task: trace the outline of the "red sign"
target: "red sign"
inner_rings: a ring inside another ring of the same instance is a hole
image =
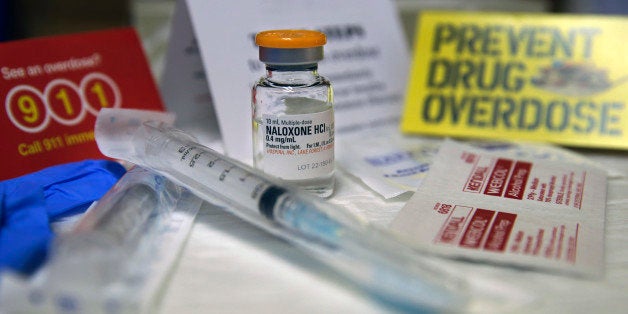
[[[4,105],[0,120],[0,129],[4,135],[0,150],[3,162],[0,166],[0,180],[11,178],[57,164],[93,158],[104,158],[96,146],[93,129],[97,113],[103,107],[115,107],[160,110],[164,108],[137,35],[131,27],[111,30],[0,43],[0,97]]]

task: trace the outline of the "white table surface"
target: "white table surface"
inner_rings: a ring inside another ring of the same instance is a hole
[[[336,273],[289,244],[268,234],[213,206],[206,203],[198,214],[189,239],[159,299],[158,308],[164,313],[390,313],[396,310],[371,298],[357,289]],[[478,263],[446,261],[445,266],[469,280],[474,292],[468,311],[482,313],[628,313],[628,177],[609,178],[608,185],[606,219],[605,277],[598,280],[583,279],[556,274]],[[356,179],[341,171],[338,175],[338,190],[330,201],[337,203],[377,224],[385,226],[403,205],[408,197],[402,197],[386,202],[376,196]],[[605,167],[628,175],[628,153],[601,151],[578,151]],[[498,300],[488,304],[487,299]]]

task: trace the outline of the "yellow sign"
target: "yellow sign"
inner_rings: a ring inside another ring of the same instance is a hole
[[[488,13],[426,12],[420,15],[412,68],[401,126],[403,132],[448,136],[551,141],[562,145],[628,149],[628,44],[628,18],[594,16]]]

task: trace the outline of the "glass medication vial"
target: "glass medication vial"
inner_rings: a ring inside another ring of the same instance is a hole
[[[326,37],[322,32],[307,30],[271,30],[258,33],[255,40],[259,48],[259,58],[266,66],[266,74],[256,82],[252,90],[253,158],[255,167],[321,197],[328,197],[334,192],[334,123],[333,92],[330,82],[317,73],[318,62],[323,59],[323,46],[326,42]]]

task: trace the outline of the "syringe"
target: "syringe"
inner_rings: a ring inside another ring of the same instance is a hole
[[[197,143],[194,138],[181,131],[156,121],[137,123],[147,116],[139,111],[123,109],[102,109],[97,119],[95,131],[97,143],[102,153],[110,157],[126,160],[158,172],[189,189],[198,196],[211,202],[219,200],[227,204],[226,208],[236,215],[294,244],[315,258],[332,267],[362,288],[389,303],[407,309],[458,311],[464,308],[467,301],[467,287],[465,282],[425,263],[416,252],[394,240],[388,233],[364,222],[324,201],[287,186],[263,173]]]

